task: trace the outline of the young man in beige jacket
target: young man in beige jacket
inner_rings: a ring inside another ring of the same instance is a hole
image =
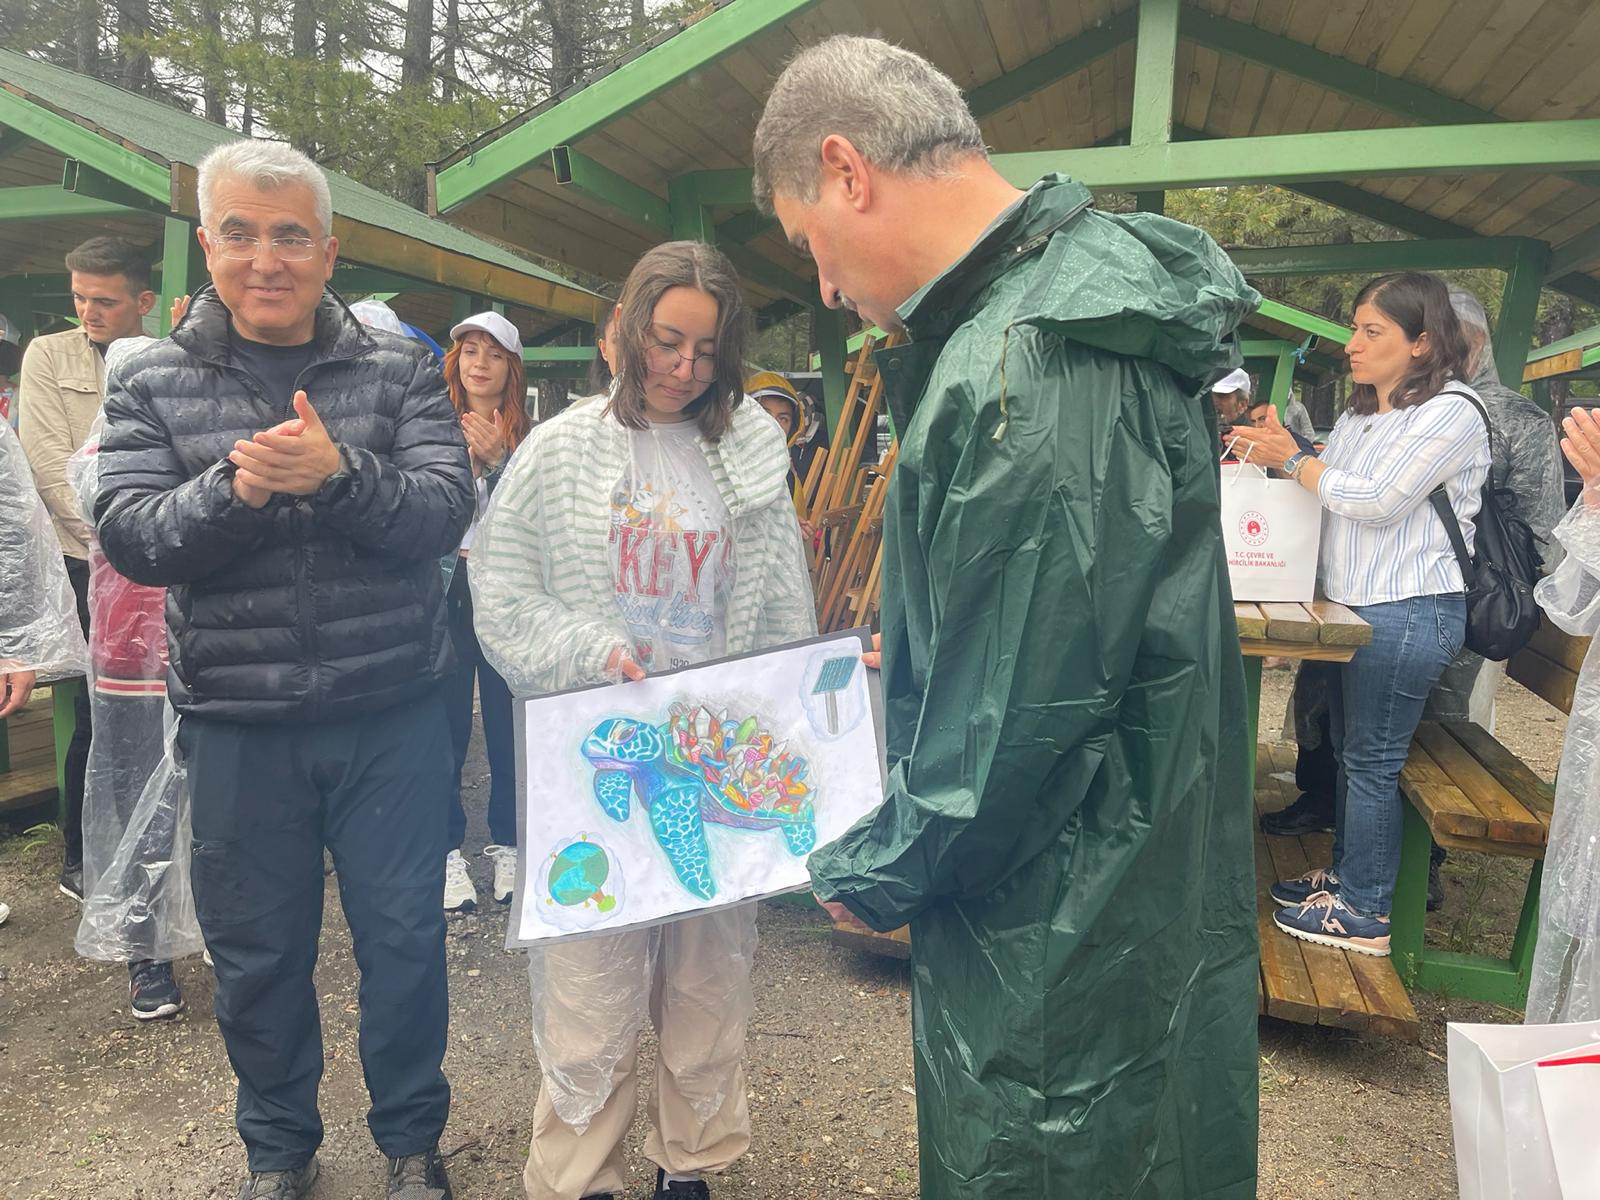
[[[49,511],[76,597],[84,634],[88,635],[88,531],[66,477],[67,459],[85,440],[104,400],[104,349],[118,339],[143,333],[143,320],[157,300],[150,286],[150,262],[141,248],[122,238],[96,237],[81,244],[65,256],[79,327],[33,339],[24,351],[18,384],[19,434],[37,488]],[[85,774],[91,731],[87,692],[78,696],[76,731],[65,762],[66,819],[64,823],[65,857],[59,888],[69,897],[82,901],[82,812]]]

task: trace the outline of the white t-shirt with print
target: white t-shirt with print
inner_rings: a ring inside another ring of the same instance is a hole
[[[722,658],[726,651],[725,614],[734,572],[731,520],[697,437],[697,422],[685,421],[632,432],[631,464],[612,489],[609,555],[618,608],[633,637],[635,660],[648,671],[660,671]]]

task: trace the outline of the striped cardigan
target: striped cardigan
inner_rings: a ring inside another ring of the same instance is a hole
[[[539,425],[519,447],[498,483],[468,560],[477,635],[486,656],[517,696],[533,696],[614,679],[605,668],[613,649],[634,646],[616,602],[608,547],[613,489],[629,466],[631,433],[605,412],[604,397],[594,397]],[[790,462],[778,424],[748,397],[735,411],[731,429],[715,444],[699,438],[733,527],[735,573],[725,618],[727,653],[736,654],[792,642],[816,634],[814,603],[795,510],[784,486]]]

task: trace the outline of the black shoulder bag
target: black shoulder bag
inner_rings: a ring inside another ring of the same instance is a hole
[[[1492,661],[1503,661],[1527,644],[1540,624],[1540,611],[1534,599],[1534,589],[1543,567],[1531,528],[1499,499],[1503,489],[1495,487],[1492,466],[1481,493],[1481,506],[1475,521],[1475,555],[1469,555],[1458,522],[1443,484],[1433,490],[1428,497],[1444,526],[1459,563],[1466,588],[1466,648]],[[1492,449],[1494,430],[1484,406],[1465,392],[1446,390],[1469,400],[1483,418]]]

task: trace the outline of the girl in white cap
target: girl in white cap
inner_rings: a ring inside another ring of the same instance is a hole
[[[474,682],[477,689],[491,776],[488,816],[490,840],[483,852],[493,863],[493,897],[498,904],[510,903],[515,885],[517,844],[515,747],[511,695],[504,680],[484,657],[475,634],[467,563],[488,499],[508,458],[531,428],[526,408],[526,380],[519,333],[506,317],[491,311],[473,315],[451,328],[453,343],[444,358],[443,373],[469,448],[478,497],[478,516],[464,538],[450,576],[447,597],[449,627],[459,666],[446,686],[455,762],[455,785],[451,798],[444,904],[446,911],[470,911],[476,907],[476,893],[460,850],[467,829],[460,784],[472,729]]]

